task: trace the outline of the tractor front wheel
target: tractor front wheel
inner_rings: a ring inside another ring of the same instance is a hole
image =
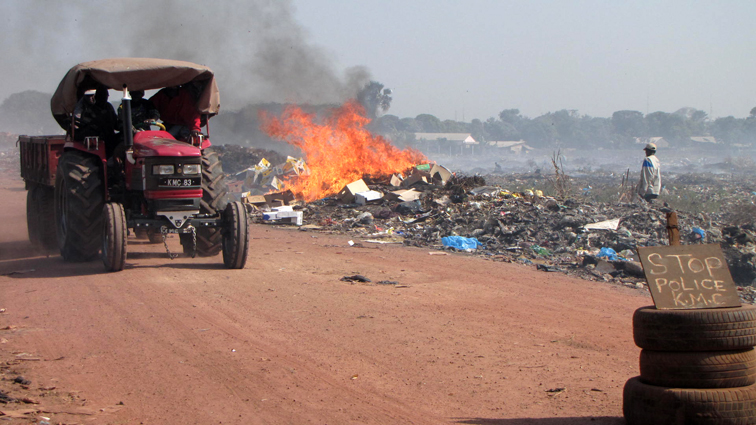
[[[120,203],[111,202],[106,204],[103,210],[102,251],[102,258],[106,271],[111,272],[119,271],[123,270],[127,253],[127,229],[125,215],[123,207]]]
[[[223,233],[223,257],[225,268],[234,269],[243,269],[247,260],[249,245],[249,238],[248,217],[247,210],[241,202],[236,201],[228,204],[223,215],[224,226]]]

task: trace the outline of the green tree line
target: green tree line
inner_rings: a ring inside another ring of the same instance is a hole
[[[476,118],[470,122],[443,120],[428,114],[421,114],[414,118],[400,118],[394,115],[384,115],[370,124],[376,132],[389,136],[401,144],[410,145],[416,132],[441,133],[470,133],[478,142],[526,140],[529,145],[538,148],[548,148],[557,146],[574,147],[620,147],[632,145],[637,137],[664,137],[667,141],[675,143],[687,143],[691,137],[713,136],[721,143],[728,145],[738,144],[752,146],[756,140],[756,108],[751,109],[749,117],[739,119],[732,116],[710,120],[706,112],[692,108],[683,108],[672,113],[654,112],[645,115],[639,111],[625,110],[614,112],[610,118],[593,117],[581,114],[576,110],[561,110],[530,118],[522,115],[518,109],[507,109],[500,112],[498,116],[482,121]]]

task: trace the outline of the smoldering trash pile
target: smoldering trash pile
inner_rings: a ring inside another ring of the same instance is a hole
[[[344,187],[338,194],[307,203],[298,200],[288,191],[244,198],[254,220],[262,223],[299,225],[299,230],[351,234],[361,245],[394,243],[427,248],[433,251],[456,251],[484,257],[493,261],[514,262],[530,265],[545,272],[559,272],[591,280],[643,288],[645,280],[635,247],[668,245],[667,213],[671,210],[662,203],[650,205],[640,202],[594,202],[577,196],[564,199],[544,195],[540,190],[512,190],[524,176],[456,176],[444,168],[429,163],[414,168],[405,179],[400,175],[379,179],[363,178]],[[744,302],[754,303],[756,295],[756,229],[753,222],[756,193],[731,188],[732,197],[753,208],[745,213],[745,222],[724,214],[693,214],[677,211],[682,244],[717,243],[721,245]],[[486,179],[496,180],[496,184],[487,184]]]

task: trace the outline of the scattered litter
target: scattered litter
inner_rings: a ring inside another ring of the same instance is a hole
[[[7,273],[1,274],[0,275],[5,276],[7,276],[19,274],[24,274],[35,271],[35,269],[26,269],[28,270],[24,270],[12,271]]]
[[[31,383],[31,381],[26,379],[22,376],[18,376],[12,381],[15,383],[17,383],[23,385],[30,385]]]
[[[352,282],[371,282],[371,280],[361,275],[354,275],[350,276],[345,276],[340,279],[341,281]]]
[[[400,283],[396,281],[382,280],[383,281],[378,281],[377,284],[384,285],[397,285]]]
[[[443,246],[453,248],[460,250],[473,250],[483,245],[475,238],[470,238],[459,236],[449,236],[441,238]]]
[[[614,219],[608,220],[595,223],[587,224],[583,226],[586,230],[615,230],[619,227],[620,218],[616,218]]]

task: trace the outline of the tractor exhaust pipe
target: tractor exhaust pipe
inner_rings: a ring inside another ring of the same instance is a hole
[[[123,114],[123,129],[122,129],[125,139],[124,141],[127,149],[133,146],[132,116],[131,111],[131,98],[130,94],[126,85],[124,83],[123,88],[122,106]]]

